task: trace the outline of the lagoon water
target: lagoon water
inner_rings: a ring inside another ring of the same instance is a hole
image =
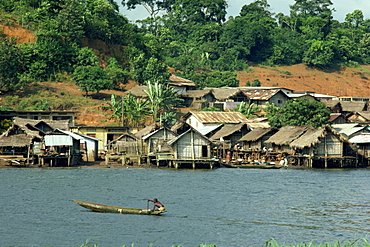
[[[104,247],[130,246],[135,242],[135,246],[145,247],[155,240],[154,246],[166,247],[174,245],[197,246],[204,243],[227,247],[234,246],[261,246],[267,241],[273,238],[281,245],[308,242],[322,243],[367,237],[370,232],[370,169],[346,170],[285,170],[231,169],[223,168],[212,170],[187,170],[118,168],[90,168],[54,169],[0,169],[0,246],[80,246],[89,238],[91,244],[99,244]],[[93,212],[83,208],[71,200],[75,199],[118,206],[142,208],[148,207],[145,199],[157,197],[167,208],[168,212],[162,216],[126,215]]]

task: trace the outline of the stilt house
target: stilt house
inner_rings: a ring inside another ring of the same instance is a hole
[[[277,132],[276,128],[269,127],[271,128],[258,128],[254,129],[239,139],[239,142],[241,146],[241,149],[246,150],[262,150],[263,148],[268,146],[264,142],[271,137],[271,136]]]
[[[293,151],[291,147],[290,148],[290,143],[298,138],[302,135],[309,129],[313,129],[313,127],[309,126],[285,126],[280,129],[280,130],[264,142],[271,146],[268,147],[272,148],[275,152],[287,153],[291,153]]]
[[[303,166],[322,168],[337,167],[343,167],[356,166],[356,154],[350,143],[341,135],[329,126],[328,125],[318,129],[308,128],[301,136],[294,140],[288,145],[299,153],[300,153],[292,163],[300,162],[296,159],[300,156],[305,157]]]
[[[213,145],[211,140],[201,134],[195,129],[192,128],[168,142],[168,144],[172,147],[174,158],[170,161],[175,168],[179,168],[181,166],[191,166],[195,169],[197,167],[201,167],[208,166],[212,169],[216,162],[217,164],[217,160],[213,159],[213,156],[211,152]]]

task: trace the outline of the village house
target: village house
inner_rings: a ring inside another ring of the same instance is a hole
[[[327,101],[323,101],[323,102],[328,109],[329,109],[331,113],[342,113],[342,105],[341,105],[340,101],[329,100]]]
[[[271,148],[274,151],[283,153],[288,154],[294,153],[294,150],[291,148],[290,143],[302,135],[309,129],[313,129],[313,127],[309,126],[285,126],[280,129],[280,130],[265,141],[267,148]]]
[[[70,131],[86,136],[89,136],[95,138],[99,140],[98,147],[100,153],[102,153],[106,151],[106,147],[109,142],[112,141],[120,136],[125,133],[130,132],[134,132],[138,130],[135,128],[123,126],[74,126],[70,128]]]
[[[237,144],[240,138],[250,131],[250,129],[247,124],[243,123],[238,123],[240,124],[223,124],[222,127],[211,136],[210,139],[215,142],[219,142],[221,145],[223,144],[227,144],[231,147],[230,148]]]
[[[214,159],[212,152],[213,145],[211,140],[201,134],[197,131],[192,128],[168,142],[171,147],[173,151],[173,158],[169,160],[169,166],[179,168],[192,167],[193,169],[198,168],[208,167],[211,169],[218,164],[218,159]]]
[[[190,90],[185,92],[181,94],[181,98],[184,99],[183,105],[186,107],[192,107],[196,109],[202,109],[209,106],[210,104],[211,103],[216,101],[213,90],[209,89],[204,89],[202,90]]]
[[[347,121],[353,123],[370,124],[370,111],[353,111],[355,112],[348,113],[347,116]]]
[[[190,90],[195,90],[196,88],[196,87],[195,83],[189,80],[179,77],[180,76],[171,75],[169,79],[166,83],[170,86],[173,87],[175,92],[180,93],[178,94],[184,93]]]
[[[163,127],[150,133],[142,137],[142,140],[146,143],[147,147],[146,153],[149,154],[153,154],[163,152],[168,152],[170,151],[170,147],[168,146],[167,142],[173,139],[179,135],[170,129],[166,127]]]
[[[296,154],[291,155],[290,163],[293,165],[300,165],[312,168],[331,168],[354,167],[358,167],[355,150],[351,144],[337,132],[328,125],[318,129],[310,128],[306,129],[305,133],[294,139],[289,145],[293,149],[297,150]]]
[[[189,112],[183,116],[183,120],[193,128],[198,130],[204,128],[208,126],[217,126],[221,124],[221,123],[226,124],[236,124],[243,123],[247,122],[247,119],[242,113],[238,112],[201,112],[191,111]]]
[[[204,88],[209,90],[213,90],[216,101],[212,106],[213,106],[222,110],[232,109],[236,109],[241,102],[248,102],[248,98],[243,92],[240,88],[228,87],[226,87],[222,88]]]
[[[52,131],[56,129],[67,130],[69,130],[70,126],[69,124],[69,120],[37,120],[22,118],[18,117],[14,117],[13,120],[14,123],[21,126],[31,125],[38,129],[39,129],[46,133]]]
[[[264,147],[266,147],[265,141],[268,139],[277,132],[277,129],[272,127],[268,127],[270,128],[256,128],[240,138],[239,141],[241,150],[247,150],[251,151],[256,150],[263,150]]]
[[[347,122],[347,120],[345,116],[341,113],[331,113],[328,122],[332,124],[343,124]]]
[[[266,106],[267,103],[272,104],[273,104],[277,107],[284,107],[286,100],[287,102],[290,98],[280,89],[253,89],[243,88],[242,90],[245,95],[247,96],[250,101],[258,106],[262,106],[260,107]]]
[[[82,159],[82,154],[80,148],[80,141],[83,137],[78,136],[71,132],[57,129],[52,132],[45,135],[43,139],[43,147],[37,155],[38,157],[39,163],[43,166],[47,164],[49,166],[73,166],[78,164]]]
[[[13,125],[6,131],[0,135],[0,155],[1,159],[7,160],[10,164],[14,164],[18,165],[22,162],[24,164],[34,162],[33,153],[40,149],[42,139],[45,134],[42,130],[38,129],[31,125],[18,125],[13,123]]]
[[[348,140],[357,135],[364,134],[369,134],[370,132],[370,131],[367,126],[363,126],[359,124],[355,123],[347,123],[343,124],[332,124],[331,127],[337,132],[341,134],[344,138]]]
[[[32,120],[57,121],[64,120],[68,121],[68,126],[74,126],[75,121],[75,117],[76,111],[0,111],[0,120],[8,119],[10,120],[16,118],[20,118]]]
[[[355,144],[357,148],[359,163],[363,165],[364,166],[369,166],[370,150],[370,134],[368,133],[363,133],[365,134],[360,134],[352,137],[352,138],[349,139],[349,142]]]

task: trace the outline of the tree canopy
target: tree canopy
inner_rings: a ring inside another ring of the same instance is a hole
[[[299,99],[295,100],[290,100],[285,103],[284,107],[280,108],[277,107],[272,104],[268,106],[268,112],[267,116],[269,120],[269,124],[273,127],[277,127],[278,128],[286,126],[299,126],[310,125],[316,128],[320,127],[328,123],[330,116],[330,110],[326,107],[324,103],[317,101],[311,101],[304,99]]]

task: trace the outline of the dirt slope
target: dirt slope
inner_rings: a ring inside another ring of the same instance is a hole
[[[303,64],[280,67],[265,67],[251,66],[248,72],[244,71],[238,73],[238,78],[240,81],[240,86],[245,86],[248,80],[252,83],[254,79],[259,79],[263,87],[283,87],[299,91],[312,91],[318,93],[336,96],[350,96],[369,97],[370,93],[370,66],[363,66],[359,69],[355,68],[342,68],[336,71],[323,71],[310,68]],[[102,98],[109,99],[111,94],[122,95],[122,92],[107,90],[97,95],[93,95],[92,100],[96,101],[95,109],[88,109],[84,106],[79,109],[73,109],[79,111],[77,119],[77,124],[92,125],[104,125],[111,124],[110,120],[102,123],[101,119],[106,119],[107,114],[101,111],[101,106],[103,103]],[[36,39],[33,33],[16,25],[9,27],[0,24],[0,29],[2,29],[5,35],[9,37],[16,37],[18,43],[31,42],[35,42]],[[95,52],[103,51],[104,54],[98,54],[101,59],[114,55],[122,51],[122,47],[114,47],[107,45],[101,41],[96,41],[92,42],[84,39],[82,46],[91,46]],[[58,91],[62,91],[77,96],[83,94],[77,87],[62,83],[52,83],[40,82],[39,86],[46,89],[52,87]],[[124,87],[127,89],[133,88],[136,84],[132,82]]]
[[[263,87],[283,87],[299,91],[309,91],[336,96],[348,96],[369,97],[370,89],[370,66],[362,66],[360,70],[356,68],[341,68],[341,70],[328,72],[310,68],[303,64],[299,64],[297,65],[271,68],[251,67],[251,72],[238,72],[238,78],[240,81],[240,86],[245,86],[247,81],[254,82],[252,81],[258,78]],[[290,72],[290,76],[282,72],[286,71]]]

